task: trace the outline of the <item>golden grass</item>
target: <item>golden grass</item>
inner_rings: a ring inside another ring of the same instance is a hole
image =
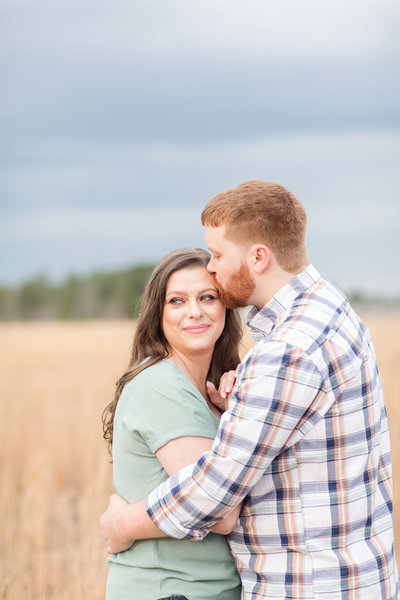
[[[115,380],[126,365],[134,325],[126,321],[113,322],[55,323],[21,323],[0,325],[0,465],[0,511],[1,517],[0,600],[99,600],[104,598],[104,588],[107,569],[105,548],[98,529],[98,518],[105,506],[112,491],[112,471],[101,433],[101,411],[112,395]],[[400,362],[400,318],[366,318],[372,332],[382,374],[391,427],[394,473],[400,470],[400,407],[397,401],[397,367]],[[400,535],[400,520],[396,518],[397,539]],[[395,493],[397,497],[400,483],[395,476]],[[397,517],[400,513],[400,506],[397,502]]]

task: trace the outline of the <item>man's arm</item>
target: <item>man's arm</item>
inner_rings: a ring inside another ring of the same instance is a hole
[[[129,548],[137,538],[144,539],[160,537],[167,537],[153,523],[147,513],[144,499],[130,505],[123,499],[114,493],[110,498],[109,506],[100,518],[100,527],[107,544],[107,551],[112,554]],[[155,454],[166,471],[170,475],[185,467],[190,463],[194,463],[201,455],[212,447],[213,439],[189,436],[174,439],[163,445]],[[215,524],[211,529],[215,533],[226,534],[231,532],[239,516],[240,506],[230,512],[228,517]],[[207,534],[208,530],[201,533],[201,537]]]
[[[137,539],[144,539],[168,537],[153,522],[147,513],[145,499],[139,501],[135,503],[129,504],[118,495],[114,494],[110,497],[109,504],[105,512],[100,518],[100,528],[107,545],[107,552],[110,554],[120,552],[132,546]],[[229,534],[233,529],[239,517],[241,505],[238,505],[228,514],[226,518],[222,519],[211,528],[212,532],[224,535]]]
[[[178,473],[151,492],[146,501],[147,511],[154,523],[165,533],[171,537],[197,539],[199,530],[225,515],[227,510],[241,502],[270,466],[275,457],[300,440],[321,418],[329,408],[334,399],[323,391],[323,380],[318,368],[306,352],[283,341],[274,341],[264,344],[257,344],[247,356],[238,373],[238,380],[230,401],[229,408],[223,415],[212,451],[206,453],[197,463],[189,476]]]
[[[251,352],[238,373],[238,384],[233,392],[228,411],[223,415],[212,451],[206,452],[193,467],[187,468],[165,481],[148,496],[146,503],[148,515],[157,527],[171,537],[199,539],[203,536],[201,529],[210,526],[240,503],[260,478],[276,456],[296,442],[313,427],[328,409],[331,401],[322,390],[322,378],[316,366],[304,352],[283,342],[274,342],[267,344],[267,352]],[[126,526],[136,532],[138,528],[134,521],[138,516],[134,507],[132,517],[125,520]]]

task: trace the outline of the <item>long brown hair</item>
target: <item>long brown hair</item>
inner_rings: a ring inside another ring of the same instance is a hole
[[[169,353],[168,344],[162,328],[162,318],[165,301],[167,284],[170,277],[173,273],[185,268],[193,268],[206,267],[210,259],[210,254],[203,249],[195,248],[183,248],[169,253],[157,264],[146,286],[143,296],[140,314],[133,341],[131,355],[127,369],[116,383],[116,388],[113,400],[105,408],[102,415],[103,425],[103,436],[108,442],[109,451],[111,449],[113,437],[113,424],[116,407],[120,396],[125,385],[142,371],[167,357]],[[241,322],[236,310],[226,309],[225,325],[222,333],[215,345],[209,370],[207,380],[211,381],[218,387],[219,379],[224,372],[234,369],[240,361],[238,348],[242,333]]]

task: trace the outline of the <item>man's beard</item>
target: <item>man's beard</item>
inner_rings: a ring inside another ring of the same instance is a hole
[[[227,308],[232,309],[244,307],[248,305],[248,301],[250,296],[254,290],[255,286],[255,282],[251,276],[249,267],[245,264],[242,263],[239,269],[232,275],[230,277],[225,287],[222,286],[217,279],[214,273],[212,273],[212,279],[215,286],[218,289],[221,301]]]

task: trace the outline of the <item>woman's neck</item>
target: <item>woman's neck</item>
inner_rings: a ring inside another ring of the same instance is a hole
[[[202,395],[207,399],[206,386],[206,380],[211,361],[212,354],[203,355],[189,356],[178,351],[171,349],[167,359],[169,360],[182,371],[195,386]]]

